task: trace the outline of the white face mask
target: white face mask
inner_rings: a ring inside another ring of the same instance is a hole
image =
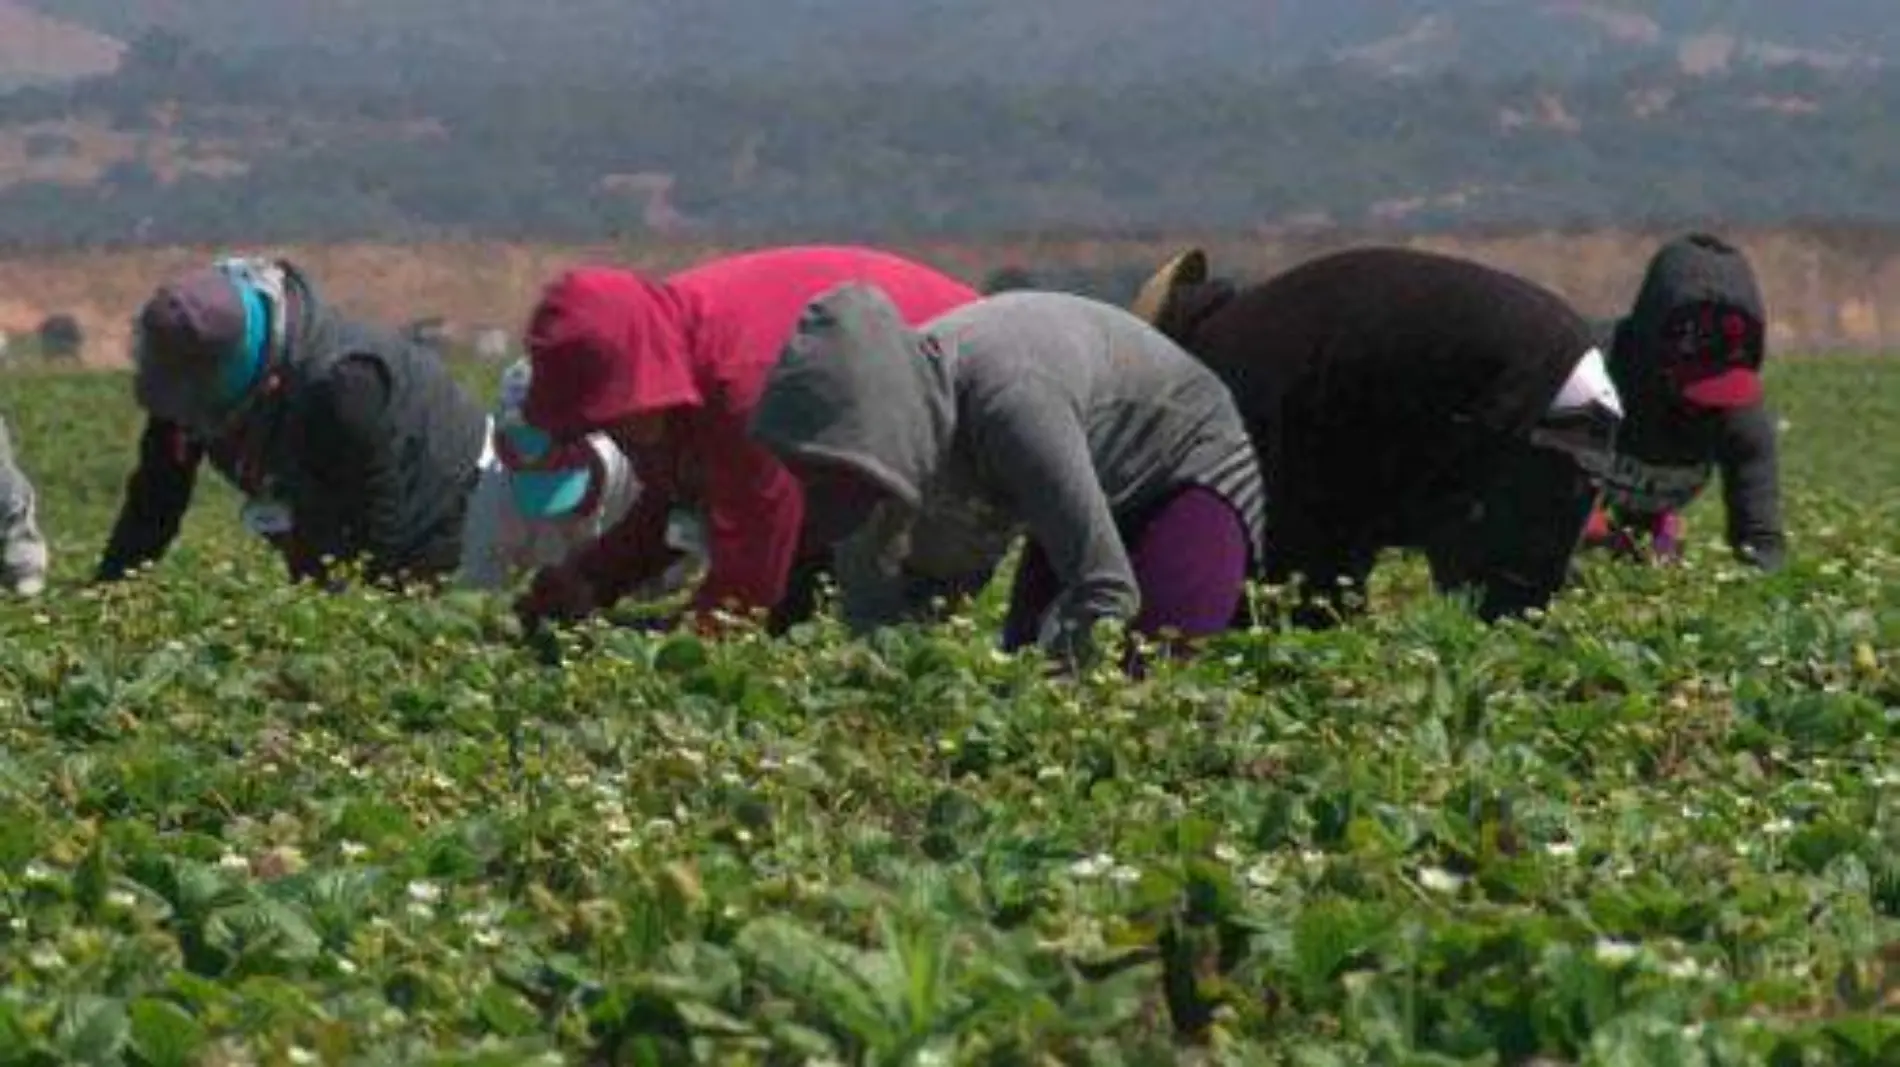
[[[630,513],[640,494],[642,488],[632,463],[620,448],[604,434],[594,433],[584,438],[584,443],[600,462],[600,469],[604,474],[604,484],[601,488],[599,501],[590,520],[595,526],[597,535],[619,524]]]
[[[1529,435],[1534,444],[1569,454],[1589,473],[1600,475],[1607,470],[1613,457],[1615,435],[1623,416],[1623,407],[1600,351],[1593,347],[1580,360],[1548,411]]]
[[[1579,360],[1551,406],[1550,411],[1552,415],[1561,415],[1595,406],[1603,408],[1619,419],[1624,415],[1620,397],[1610,376],[1600,349],[1593,347]]]

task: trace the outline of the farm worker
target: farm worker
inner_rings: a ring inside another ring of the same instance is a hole
[[[845,281],[866,280],[886,288],[908,321],[920,321],[977,298],[968,285],[925,266],[880,251],[842,246],[772,248],[716,259],[661,279],[604,265],[571,269],[550,282],[532,313],[525,340],[534,371],[523,409],[526,424],[545,435],[545,442],[523,441],[509,452],[531,464],[544,455],[557,456],[590,433],[603,432],[631,457],[643,488],[628,517],[563,563],[541,571],[517,607],[526,624],[577,618],[604,609],[677,561],[678,550],[668,544],[669,517],[681,506],[700,509],[705,517],[709,565],[688,610],[703,625],[716,609],[766,610],[768,626],[779,630],[810,613],[826,558],[821,546],[803,535],[806,511],[800,485],[770,453],[747,440],[744,431],[765,378],[806,303],[824,290]]]
[[[1304,592],[1294,618],[1304,625],[1325,625],[1348,609],[1348,591],[1363,588],[1381,549],[1422,548],[1440,591],[1476,591],[1478,613],[1487,620],[1543,606],[1563,583],[1609,460],[1621,406],[1585,320],[1556,295],[1513,275],[1457,258],[1405,249],[1364,248],[1326,255],[1247,288],[1209,276],[1206,255],[1193,248],[1168,263],[1143,286],[1132,307],[1205,362],[1232,389],[1262,457],[1271,511],[1261,577],[1278,586],[1303,576]]]
[[[1780,511],[1775,419],[1764,403],[1760,371],[1766,354],[1764,308],[1756,278],[1743,252],[1715,236],[1695,232],[1664,244],[1651,259],[1631,313],[1608,328],[1609,371],[1627,408],[1602,504],[1592,515],[1588,542],[1628,556],[1642,556],[1645,542],[1658,558],[1678,557],[1683,533],[1681,512],[1704,491],[1717,467],[1721,470],[1729,546],[1738,558],[1769,571],[1785,561],[1786,541]]]
[[[37,596],[43,589],[49,564],[48,547],[38,524],[36,490],[18,465],[7,424],[0,418],[0,581],[8,592],[23,597]]]
[[[845,620],[857,631],[917,618],[940,589],[991,573],[1019,533],[1028,537],[1011,596],[1001,643],[1008,651],[1034,644],[1069,666],[1093,659],[1092,629],[1099,620],[1118,620],[1140,634],[1194,639],[1225,630],[1239,613],[1248,569],[1259,552],[1264,506],[1260,469],[1233,398],[1209,371],[1155,330],[1120,308],[1068,293],[999,293],[910,329],[886,294],[871,286],[846,284],[815,300],[766,384],[750,433],[800,475],[822,540],[837,545],[836,570]]]
[[[558,564],[625,518],[642,488],[628,458],[604,433],[590,433],[571,451],[573,465],[517,470],[500,459],[497,449],[484,457],[480,479],[470,506],[460,580],[467,587],[491,590],[509,585],[520,575]],[[531,363],[520,358],[502,372],[500,395],[493,417],[501,450],[512,447],[522,424],[521,408],[531,377]],[[704,545],[694,538],[677,545],[683,556],[644,593],[649,597],[662,596],[681,588],[694,564],[703,564]],[[682,526],[690,535],[698,531],[690,520]]]
[[[359,561],[374,581],[445,576],[459,563],[463,521],[485,443],[486,416],[454,382],[438,355],[385,331],[346,320],[322,302],[308,279],[289,261],[230,257],[180,273],[160,284],[138,315],[134,339],[135,398],[147,416],[136,467],[97,574],[107,582],[160,557],[175,538],[204,460],[246,497],[240,518],[281,553],[294,579],[330,577],[324,558]]]

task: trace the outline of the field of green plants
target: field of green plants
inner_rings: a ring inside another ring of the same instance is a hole
[[[1135,684],[1107,674],[1066,683],[991,650],[992,617],[851,643],[830,623],[714,644],[599,625],[568,638],[562,668],[523,646],[502,600],[459,593],[429,602],[291,588],[236,523],[237,497],[207,474],[181,543],[153,573],[108,591],[85,587],[133,454],[138,424],[123,377],[20,372],[0,377],[0,402],[41,491],[58,574],[47,597],[0,609],[0,1065],[1221,1063],[1433,1065],[1900,1065],[1900,362],[1784,360],[1773,367],[1796,563],[1771,579],[1738,569],[1721,549],[1719,505],[1697,505],[1686,564],[1652,571],[1596,560],[1540,624],[1485,628],[1428,594],[1416,562],[1382,572],[1373,617],[1334,633],[1253,632]]]

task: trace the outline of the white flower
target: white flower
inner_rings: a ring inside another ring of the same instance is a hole
[[[108,892],[104,900],[110,907],[124,911],[130,911],[136,907],[137,899],[133,894],[127,891],[115,889]]]
[[[1632,961],[1640,954],[1640,946],[1634,943],[1608,939],[1599,939],[1594,945],[1594,956],[1600,962],[1612,965],[1622,965]]]
[[[1456,893],[1466,883],[1464,878],[1452,872],[1439,867],[1427,867],[1420,870],[1418,877],[1420,884],[1428,890],[1439,893],[1448,894]]]
[[[321,1062],[319,1056],[313,1051],[300,1046],[292,1046],[288,1052],[288,1057],[291,1063],[304,1067]]]
[[[1244,873],[1243,877],[1249,886],[1258,889],[1264,889],[1274,885],[1278,878],[1278,872],[1264,860],[1249,866]]]
[[[1098,853],[1092,856],[1076,861],[1070,865],[1068,869],[1071,876],[1082,879],[1093,879],[1100,878],[1110,873],[1116,866],[1114,858],[1106,853]]]
[[[1065,770],[1059,766],[1049,765],[1039,769],[1036,776],[1038,781],[1048,781],[1060,779],[1065,776]]]
[[[1238,862],[1239,858],[1238,851],[1230,844],[1223,842],[1216,845],[1213,850],[1214,857],[1224,863],[1231,864]]]
[[[37,860],[32,860],[26,866],[24,872],[25,880],[30,884],[45,884],[53,882],[56,878],[56,874],[52,868]]]
[[[353,961],[346,957],[338,957],[335,962],[336,967],[338,971],[346,975],[354,975],[359,969],[357,964]]]
[[[219,857],[218,866],[222,869],[235,872],[239,871],[248,872],[250,868],[250,863],[248,859],[236,853],[228,852]]]
[[[1777,818],[1763,825],[1761,832],[1766,835],[1773,836],[1782,836],[1791,833],[1794,829],[1794,825],[1791,820],[1784,818]]]
[[[442,890],[430,881],[411,881],[407,887],[407,894],[412,901],[418,904],[431,905],[439,901],[442,896]]]
[[[1128,865],[1116,864],[1108,873],[1108,879],[1115,884],[1126,886],[1138,883],[1142,875],[1138,869]]]
[[[1574,842],[1566,841],[1552,841],[1545,846],[1546,854],[1556,858],[1566,858],[1576,855],[1577,847]]]
[[[34,947],[29,954],[28,961],[33,968],[44,971],[56,970],[65,967],[66,961],[54,946],[46,945],[40,945]]]
[[[352,861],[362,858],[369,851],[366,845],[350,840],[344,840],[339,845],[339,852],[345,860]]]
[[[1664,974],[1672,978],[1680,980],[1688,980],[1701,976],[1706,973],[1705,968],[1697,961],[1692,958],[1684,958],[1665,963],[1662,968]]]

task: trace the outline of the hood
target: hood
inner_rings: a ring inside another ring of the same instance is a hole
[[[1746,406],[1760,400],[1760,368],[1765,358],[1765,307],[1755,275],[1743,252],[1711,234],[1685,235],[1664,245],[1650,261],[1630,316],[1619,325],[1618,348],[1668,385],[1672,392],[1694,405],[1715,408]],[[1710,307],[1709,315],[1687,327],[1702,336],[1703,342],[1683,341],[1680,334],[1672,334],[1671,325],[1686,308]],[[1689,349],[1701,348],[1701,355],[1683,359],[1677,346],[1686,344]]]
[[[869,285],[850,283],[826,291],[807,306],[790,341],[769,376],[750,424],[750,438],[784,459],[801,458],[844,463],[879,484],[913,509],[921,508],[924,489],[939,465],[954,430],[953,354],[947,356],[933,339],[906,328],[897,307],[883,292]]]
[[[524,338],[534,373],[522,408],[526,421],[560,439],[570,439],[634,415],[702,402],[691,345],[691,317],[687,301],[667,284],[624,269],[589,267],[566,271],[547,286],[533,312]]]

